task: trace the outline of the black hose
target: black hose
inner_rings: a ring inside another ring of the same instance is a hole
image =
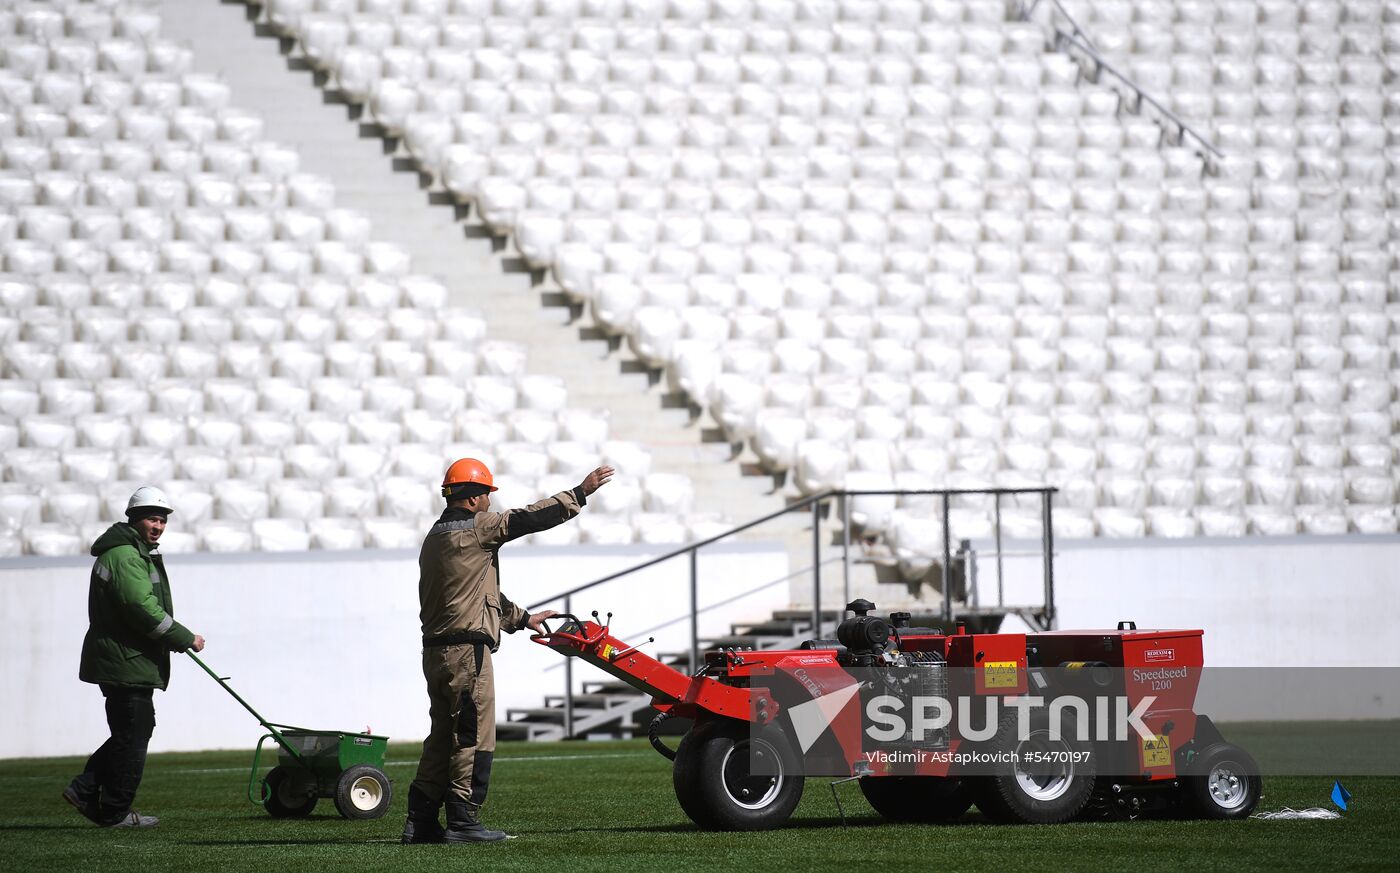
[[[675,761],[676,751],[670,748],[663,742],[658,733],[661,725],[675,715],[671,712],[660,712],[650,723],[648,730],[648,739],[655,750],[669,760]]]

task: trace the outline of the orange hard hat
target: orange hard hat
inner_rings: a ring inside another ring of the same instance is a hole
[[[442,489],[443,496],[450,496],[451,489],[455,486],[473,484],[486,487],[490,491],[496,491],[491,473],[484,463],[474,458],[463,458],[452,463],[448,469],[444,478]]]

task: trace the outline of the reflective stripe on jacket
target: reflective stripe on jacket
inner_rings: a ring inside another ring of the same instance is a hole
[[[84,682],[166,689],[170,675],[170,651],[183,651],[192,645],[195,635],[174,619],[170,587],[159,549],[147,547],[134,527],[121,521],[102,534],[90,550],[96,559],[91,571],[88,606],[89,627],[83,643],[79,677]]]

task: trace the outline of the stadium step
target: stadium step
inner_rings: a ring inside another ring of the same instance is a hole
[[[192,47],[198,71],[219,75],[231,86],[235,102],[262,115],[266,137],[298,149],[304,170],[328,176],[336,186],[338,203],[370,214],[378,238],[408,247],[416,272],[434,274],[447,283],[451,302],[485,311],[494,338],[518,342],[528,348],[532,372],[562,377],[575,407],[609,410],[612,437],[640,443],[651,451],[653,472],[677,472],[691,476],[696,513],[732,512],[737,500],[747,516],[781,509],[782,501],[767,477],[746,476],[731,445],[705,442],[697,410],[673,394],[659,374],[638,364],[617,338],[603,336],[587,322],[581,306],[567,302],[558,288],[538,273],[525,270],[512,246],[438,191],[424,186],[424,178],[396,142],[384,138],[363,109],[348,105],[329,85],[326,75],[313,71],[292,42],[254,24],[253,6],[225,0],[162,0],[165,35]]]

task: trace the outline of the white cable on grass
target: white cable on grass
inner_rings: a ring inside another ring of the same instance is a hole
[[[1340,814],[1336,811],[1320,808],[1310,808],[1302,810],[1296,810],[1286,807],[1280,810],[1259,812],[1253,814],[1251,818],[1263,820],[1320,820],[1341,819]]]

